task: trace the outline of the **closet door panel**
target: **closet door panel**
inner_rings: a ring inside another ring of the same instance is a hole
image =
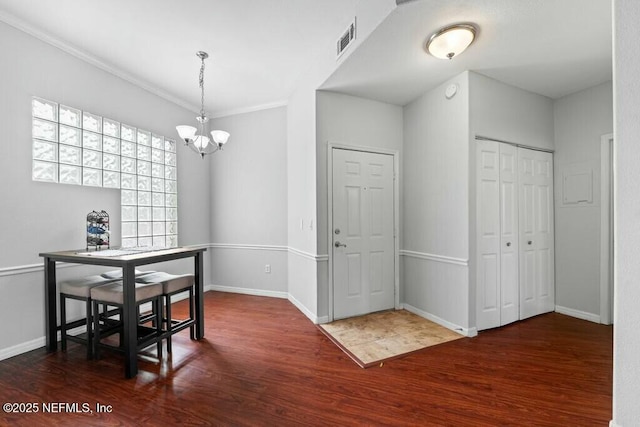
[[[522,319],[555,310],[555,297],[553,247],[553,174],[552,155],[548,153],[519,148],[518,153],[520,172],[519,176],[520,242],[520,317]]]
[[[500,326],[500,224],[499,199],[500,195],[499,166],[499,144],[491,141],[481,141],[477,143],[476,160],[476,208],[477,258],[478,262],[476,280],[476,327],[480,330]]]
[[[521,302],[520,317],[522,319],[536,315],[536,306],[535,308],[536,294],[535,255],[533,251],[524,249],[520,255],[520,269],[519,273],[520,279],[519,285],[520,289],[520,298]]]
[[[536,241],[534,246],[537,252],[537,270],[539,275],[538,290],[538,306],[540,313],[555,311],[554,251],[553,220],[554,216],[553,203],[553,173],[552,154],[538,151],[536,162],[536,189],[537,193],[536,216],[537,220],[535,234]]]
[[[501,235],[500,252],[500,324],[504,325],[519,319],[519,302],[518,298],[519,286],[518,268],[519,260],[519,236],[517,172],[517,149],[513,146],[505,144],[500,144],[500,231]]]

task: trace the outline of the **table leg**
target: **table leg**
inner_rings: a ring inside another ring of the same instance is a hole
[[[195,263],[194,267],[195,275],[195,304],[196,328],[195,338],[198,340],[204,338],[204,314],[203,291],[203,283],[204,279],[203,274],[203,252],[198,252],[195,256]]]
[[[137,364],[137,313],[135,295],[135,269],[133,265],[127,265],[123,270],[123,320],[123,338],[125,361],[125,374],[126,378],[132,378],[136,376],[138,371]]]
[[[46,340],[46,348],[48,352],[53,352],[57,350],[57,309],[56,298],[57,294],[56,283],[56,262],[45,256],[44,261],[44,273],[45,295],[45,318]]]

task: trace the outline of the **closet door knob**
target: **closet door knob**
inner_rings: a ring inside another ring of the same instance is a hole
[[[532,242],[530,239],[528,242],[528,245],[531,245],[532,243]]]
[[[511,245],[511,242],[507,242],[506,245],[508,247],[512,246]]]

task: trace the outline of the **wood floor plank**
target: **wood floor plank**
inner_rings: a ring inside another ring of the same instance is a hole
[[[134,379],[123,379],[123,358],[118,354],[105,351],[100,361],[86,361],[83,347],[72,342],[66,352],[47,354],[43,348],[0,362],[0,402],[39,403],[39,413],[23,414],[0,412],[0,425],[25,426],[52,425],[178,425],[280,426],[375,425],[478,426],[504,425],[551,426],[606,426],[611,418],[612,382],[612,328],[554,313],[541,316],[437,346],[367,369],[359,368],[287,300],[208,291],[205,295],[205,340],[191,341],[186,330],[173,338],[173,356],[160,362],[151,357],[139,357],[139,375]],[[43,403],[89,403],[94,413],[43,413]],[[113,406],[111,413],[95,413],[96,403]],[[176,316],[187,309],[184,301],[174,305]]]

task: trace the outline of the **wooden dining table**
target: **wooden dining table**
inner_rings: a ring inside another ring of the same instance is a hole
[[[83,249],[40,253],[39,256],[44,258],[45,312],[46,342],[46,348],[49,353],[57,350],[57,333],[59,328],[57,321],[57,294],[56,271],[57,263],[72,263],[121,268],[123,275],[123,295],[124,307],[122,315],[123,333],[123,342],[125,362],[125,378],[131,378],[136,376],[138,371],[137,360],[137,334],[138,320],[135,297],[135,269],[140,266],[193,257],[194,261],[195,291],[194,299],[195,303],[195,340],[204,338],[203,272],[203,254],[206,248],[196,247],[176,247],[157,250],[143,250],[124,248],[117,250],[94,250],[90,251]]]

